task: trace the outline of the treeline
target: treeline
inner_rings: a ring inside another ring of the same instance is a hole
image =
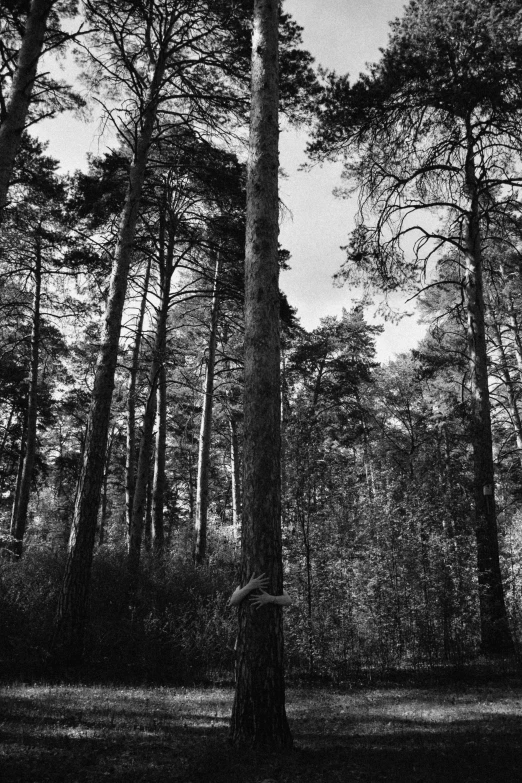
[[[225,603],[236,583],[241,522],[243,394],[244,129],[247,121],[250,44],[250,3],[158,2],[83,3],[83,25],[67,35],[59,26],[77,7],[50,1],[41,23],[41,59],[76,39],[84,77],[116,131],[114,150],[89,160],[89,171],[66,176],[27,132],[19,133],[1,220],[0,255],[0,512],[2,516],[1,610],[6,631],[0,642],[6,672],[87,663],[93,670],[163,679],[220,676],[232,667],[236,619]],[[344,159],[346,177],[360,189],[362,207],[340,276],[381,290],[410,289],[430,330],[416,350],[381,368],[375,361],[375,328],[363,318],[368,299],[308,332],[300,326],[290,304],[280,295],[282,338],[282,522],[286,588],[296,601],[285,613],[285,643],[289,672],[344,677],[357,670],[464,663],[478,654],[516,654],[520,638],[520,485],[522,474],[520,275],[521,45],[518,38],[521,2],[419,1],[409,4],[378,64],[356,82],[324,72],[318,82],[293,20],[282,14],[280,28],[281,109],[294,121],[315,123],[311,156]],[[2,52],[0,144],[17,138],[1,130],[83,102],[71,88],[38,76],[25,115],[13,104],[32,15],[39,3],[7,5],[0,13],[7,34]]]

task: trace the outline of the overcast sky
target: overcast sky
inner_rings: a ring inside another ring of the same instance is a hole
[[[282,167],[288,176],[280,182],[280,195],[290,213],[282,221],[280,239],[282,246],[291,252],[291,270],[282,274],[281,285],[306,329],[316,328],[321,317],[340,314],[343,306],[349,308],[358,294],[346,288],[333,287],[332,276],[339,268],[344,258],[341,246],[346,244],[353,224],[355,202],[336,199],[331,192],[340,180],[341,166],[335,163],[316,168],[309,172],[298,171],[299,166],[307,160],[304,151],[307,138],[306,131],[285,130],[281,135],[280,150]],[[303,28],[304,45],[312,54],[318,64],[356,78],[368,62],[377,61],[380,48],[386,46],[390,21],[402,14],[405,0],[285,0],[285,8]],[[38,135],[49,141],[49,153],[63,161],[64,168],[73,169],[86,166],[86,152],[101,154],[105,146],[95,123],[81,124],[68,113],[38,126]],[[397,326],[387,324],[384,334],[377,339],[378,358],[384,362],[396,353],[413,348],[423,331],[416,326],[416,317],[407,317]],[[411,305],[404,308],[411,313]],[[371,319],[372,309],[366,315]]]

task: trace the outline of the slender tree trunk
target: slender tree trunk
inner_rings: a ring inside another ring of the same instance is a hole
[[[280,365],[278,253],[278,0],[255,0],[252,51],[252,88],[247,189],[245,280],[245,329],[244,458],[242,549],[242,584],[253,574],[265,573],[269,580],[268,592],[281,594],[283,585],[281,533],[280,460]],[[231,737],[234,742],[276,748],[289,747],[292,741],[285,710],[282,608],[272,604],[255,611],[248,600],[239,605],[239,633],[237,647],[237,682],[231,722]]]
[[[105,543],[107,514],[108,496],[108,482],[111,458],[115,432],[115,426],[113,426],[107,447],[105,460],[103,480],[100,517],[98,543],[100,547]]]
[[[522,381],[522,339],[520,327],[513,303],[511,303],[509,318],[509,325],[514,337],[514,347],[517,366],[519,377]]]
[[[4,431],[0,445],[0,463],[2,462],[6,445],[10,432],[11,427],[15,412],[15,406],[16,405],[12,404],[6,424],[2,425]]]
[[[196,511],[194,529],[194,544],[193,559],[196,564],[201,564],[206,559],[207,539],[208,504],[208,491],[212,421],[214,392],[215,359],[217,340],[217,331],[219,315],[219,302],[218,289],[220,262],[219,252],[216,261],[213,292],[211,309],[207,364],[205,378],[198,450],[198,464],[196,494]]]
[[[0,224],[6,206],[9,183],[12,175],[16,155],[20,146],[22,135],[24,129],[44,40],[48,18],[55,0],[32,0],[27,18],[24,34],[18,56],[10,94],[5,113],[0,119]]]
[[[131,582],[130,586],[131,590],[135,587],[139,569],[140,559],[147,499],[147,492],[153,445],[153,431],[156,412],[156,393],[160,368],[157,357],[152,359],[149,375],[149,392],[143,418],[134,496],[128,545],[127,566]]]
[[[161,299],[156,320],[155,340],[149,374],[149,394],[144,413],[132,510],[127,563],[131,584],[131,590],[135,586],[139,568],[143,530],[153,444],[153,434],[156,411],[157,391],[160,372],[164,362],[167,320],[170,303],[170,285],[174,268],[173,259],[174,255],[175,233],[171,226],[165,257],[160,259],[161,289]],[[165,247],[162,240],[159,247]]]
[[[136,324],[136,332],[131,361],[127,403],[127,433],[125,479],[126,516],[127,528],[127,536],[130,535],[132,508],[136,476],[136,389],[139,366],[139,362],[143,332],[143,326],[146,308],[151,266],[150,256],[147,265],[143,287],[143,292]]]
[[[19,454],[15,488],[11,509],[10,530],[11,535],[12,520],[18,516],[18,509],[22,479],[25,458],[26,450],[27,426],[27,410],[24,415],[24,416],[20,441],[20,452]],[[5,552],[8,557],[12,557],[14,553],[10,549],[6,549]]]
[[[0,464],[4,463],[3,462],[4,453],[7,442],[9,436],[13,418],[14,418],[15,408],[14,403],[11,407],[8,418],[6,423],[3,427],[4,431],[0,445]],[[5,487],[5,481],[0,479],[0,492],[3,492]],[[6,478],[4,475],[4,480]],[[18,479],[17,482],[18,485]]]
[[[38,402],[38,387],[40,336],[40,319],[41,283],[42,272],[41,267],[41,252],[40,239],[37,237],[36,256],[34,272],[35,286],[33,308],[33,320],[31,340],[30,376],[28,396],[25,447],[21,461],[20,479],[17,485],[11,520],[11,541],[10,550],[14,556],[20,558],[23,550],[23,542],[27,525],[28,512],[36,449]]]
[[[189,508],[189,519],[191,530],[193,527],[195,516],[195,503],[194,480],[194,468],[193,443],[189,444],[188,455],[188,471],[187,469],[188,477],[188,483],[187,487]]]
[[[363,459],[367,491],[370,502],[374,500],[376,495],[375,480],[371,447],[368,435],[368,429],[366,421],[363,419]]]
[[[516,387],[509,369],[509,364],[500,327],[494,315],[493,316],[493,330],[495,337],[495,341],[499,352],[500,364],[500,373],[508,395],[509,406],[513,428],[515,434],[518,452],[519,461],[522,466],[522,421],[518,405]]]
[[[287,528],[288,520],[287,510],[288,506],[287,494],[288,482],[286,466],[287,464],[287,450],[288,446],[287,429],[287,422],[290,412],[290,407],[288,393],[288,387],[286,367],[286,355],[282,349],[280,366],[281,378],[280,386],[281,390],[281,523],[283,528]]]
[[[467,331],[472,393],[472,435],[474,458],[474,493],[481,634],[481,649],[484,654],[510,654],[514,649],[508,625],[500,567],[494,488],[494,472],[484,310],[479,201],[479,190],[474,167],[474,147],[470,140],[466,162],[466,187],[470,201],[466,243],[466,268],[465,291],[468,319]]]
[[[231,457],[232,496],[232,521],[236,537],[239,535],[241,522],[241,500],[240,477],[239,443],[238,440],[238,414],[231,408],[229,415],[229,422],[231,445],[231,449],[230,453]]]
[[[306,512],[304,508],[298,509],[297,515],[303,538],[303,543],[305,555],[306,585],[307,618],[308,634],[308,657],[309,675],[313,675],[315,670],[315,661],[314,648],[315,646],[313,618],[313,600],[312,577],[312,567],[310,537],[310,498],[308,498],[306,505]],[[304,497],[302,497],[303,505],[304,507]]]
[[[159,55],[149,96],[144,109],[142,125],[129,175],[129,182],[120,224],[118,240],[114,258],[103,331],[97,362],[83,456],[63,582],[59,598],[53,640],[53,658],[57,664],[79,665],[83,656],[83,642],[87,611],[88,594],[100,496],[103,479],[103,461],[99,457],[106,449],[123,309],[126,295],[128,275],[137,223],[149,149],[151,143],[157,110],[158,93],[165,67],[164,55]]]
[[[144,521],[143,547],[146,552],[150,554],[152,543],[152,511],[153,489],[153,478],[155,458],[154,457],[154,442],[152,445],[152,454],[149,466],[149,474],[147,482],[146,502],[145,506]]]
[[[152,542],[154,561],[160,564],[163,560],[165,543],[164,526],[164,501],[166,481],[166,445],[167,423],[167,390],[166,371],[163,363],[160,369],[157,392],[156,437],[152,500]]]

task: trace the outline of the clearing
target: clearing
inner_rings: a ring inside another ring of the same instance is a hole
[[[417,687],[382,686],[370,687],[288,687],[287,709],[295,740],[295,750],[280,754],[238,750],[227,743],[227,729],[233,695],[232,687],[134,687],[75,685],[13,684],[0,688],[0,778],[3,783],[96,783],[107,780],[134,783],[325,783],[347,782],[446,783],[515,783],[522,780],[522,686],[519,681],[489,684],[458,684]]]

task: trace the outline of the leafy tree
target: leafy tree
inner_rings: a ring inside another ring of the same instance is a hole
[[[3,219],[8,189],[12,179],[16,156],[21,144],[24,130],[28,125],[45,116],[53,116],[58,111],[85,105],[83,100],[67,86],[38,71],[42,55],[53,50],[63,50],[67,40],[72,37],[61,31],[60,20],[77,14],[77,0],[8,0],[0,10],[0,29],[2,36],[0,47],[0,223]]]
[[[362,220],[352,239],[344,277],[354,269],[365,269],[376,275],[388,289],[401,284],[418,285],[421,274],[441,249],[451,246],[463,268],[462,281],[467,307],[468,356],[470,365],[477,549],[483,649],[487,654],[512,650],[503,597],[498,550],[483,291],[483,256],[492,239],[502,233],[508,246],[520,179],[517,168],[522,139],[519,133],[522,99],[517,73],[522,61],[522,47],[517,36],[520,2],[472,3],[465,0],[423,0],[409,4],[402,20],[394,23],[390,42],[379,63],[352,87],[346,78],[328,77],[317,134],[311,149],[316,154],[346,154],[346,177],[354,177],[362,187]],[[367,224],[363,214],[370,210],[378,215],[374,226]],[[433,212],[442,216],[441,226],[433,219]],[[407,237],[412,253],[404,252]]]
[[[22,199],[6,210],[0,253],[4,281],[15,282],[24,294],[20,300],[11,302],[12,311],[18,310],[22,321],[30,325],[30,348],[28,352],[26,409],[20,446],[20,460],[11,516],[11,551],[17,557],[21,556],[28,519],[30,495],[34,480],[33,474],[37,453],[38,410],[44,399],[45,356],[64,349],[63,336],[51,326],[50,319],[60,315],[67,317],[69,304],[61,289],[68,287],[63,279],[74,273],[68,259],[69,229],[63,207],[65,196],[65,182],[56,175],[57,162],[43,155],[41,145],[34,144],[28,148],[38,159],[33,165],[38,171],[38,176],[25,175]],[[24,154],[28,151],[24,144]]]
[[[310,675],[317,673],[321,616],[325,610],[322,594],[328,579],[335,579],[339,564],[336,551],[331,564],[323,561],[323,552],[342,535],[343,522],[354,477],[353,453],[365,435],[365,412],[360,397],[371,377],[375,348],[373,339],[381,327],[371,327],[364,321],[362,308],[357,307],[351,312],[344,310],[341,318],[323,318],[318,328],[309,333],[300,330],[288,341],[285,349],[284,424],[283,435],[285,462],[284,522],[288,546],[295,558],[295,545],[300,539],[303,564],[302,590],[306,607],[308,646],[307,655]],[[338,543],[341,550],[345,543]]]

